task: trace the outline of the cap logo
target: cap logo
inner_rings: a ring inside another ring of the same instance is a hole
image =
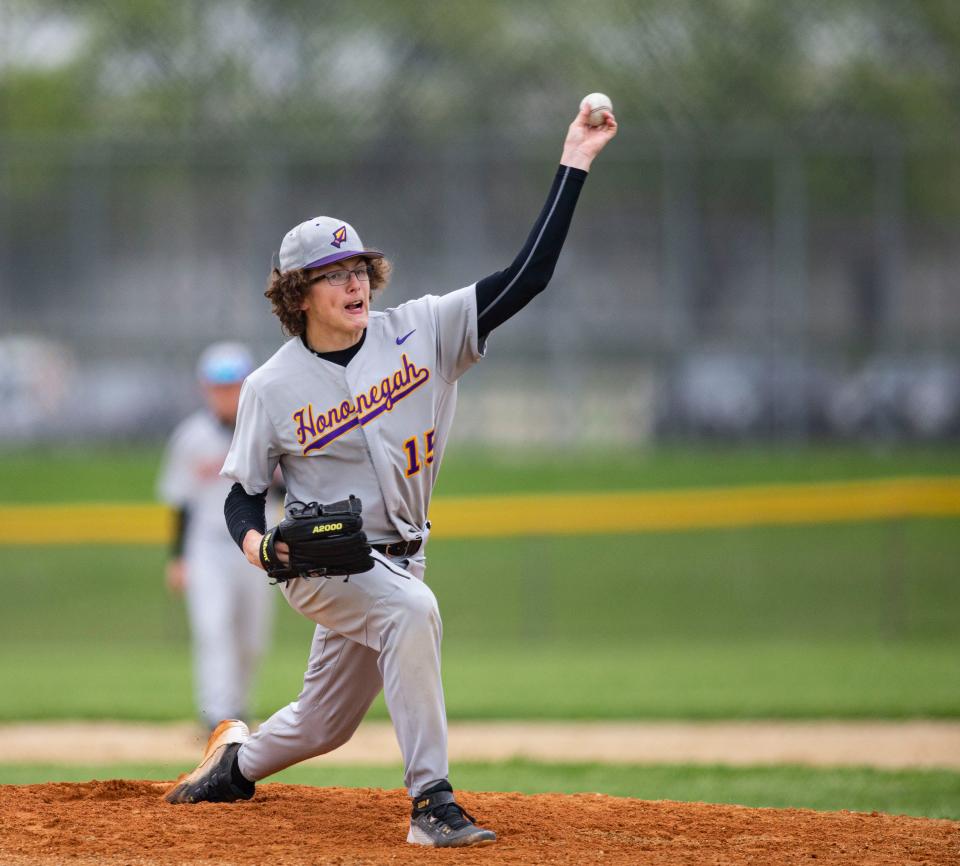
[[[347,242],[347,235],[346,226],[341,226],[333,232],[333,238],[332,245],[339,249],[343,243]]]

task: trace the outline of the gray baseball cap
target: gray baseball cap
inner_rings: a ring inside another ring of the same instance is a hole
[[[383,257],[383,253],[376,250],[365,249],[357,233],[350,224],[332,217],[320,216],[306,221],[292,229],[284,236],[279,253],[279,268],[281,272],[318,267],[356,256]]]

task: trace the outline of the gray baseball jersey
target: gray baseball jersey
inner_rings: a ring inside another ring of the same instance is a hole
[[[429,501],[454,415],[457,379],[484,353],[477,334],[476,296],[473,285],[442,296],[428,295],[382,312],[371,311],[364,345],[346,367],[317,358],[299,339],[289,340],[273,357],[246,379],[241,396],[236,433],[221,474],[240,483],[249,495],[266,490],[278,462],[285,479],[289,500],[334,502],[353,494],[362,500],[364,528],[371,542],[426,538]]]
[[[223,460],[232,440],[232,430],[220,423],[210,411],[204,409],[191,414],[176,427],[168,442],[157,484],[157,491],[161,500],[174,507],[189,509],[190,517],[185,544],[187,552],[198,544],[216,544],[227,550],[230,545],[237,550],[224,525],[223,504],[231,483],[219,475]],[[232,553],[231,558],[239,560],[243,558]]]

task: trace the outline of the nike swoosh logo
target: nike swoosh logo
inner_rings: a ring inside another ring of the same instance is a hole
[[[396,345],[402,345],[416,330],[415,328],[405,335],[401,337],[396,337]]]

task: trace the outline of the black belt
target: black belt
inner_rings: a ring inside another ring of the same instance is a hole
[[[422,539],[412,539],[414,540],[396,542],[388,544],[371,544],[373,549],[387,556],[401,558],[414,556],[420,549],[422,545]]]

